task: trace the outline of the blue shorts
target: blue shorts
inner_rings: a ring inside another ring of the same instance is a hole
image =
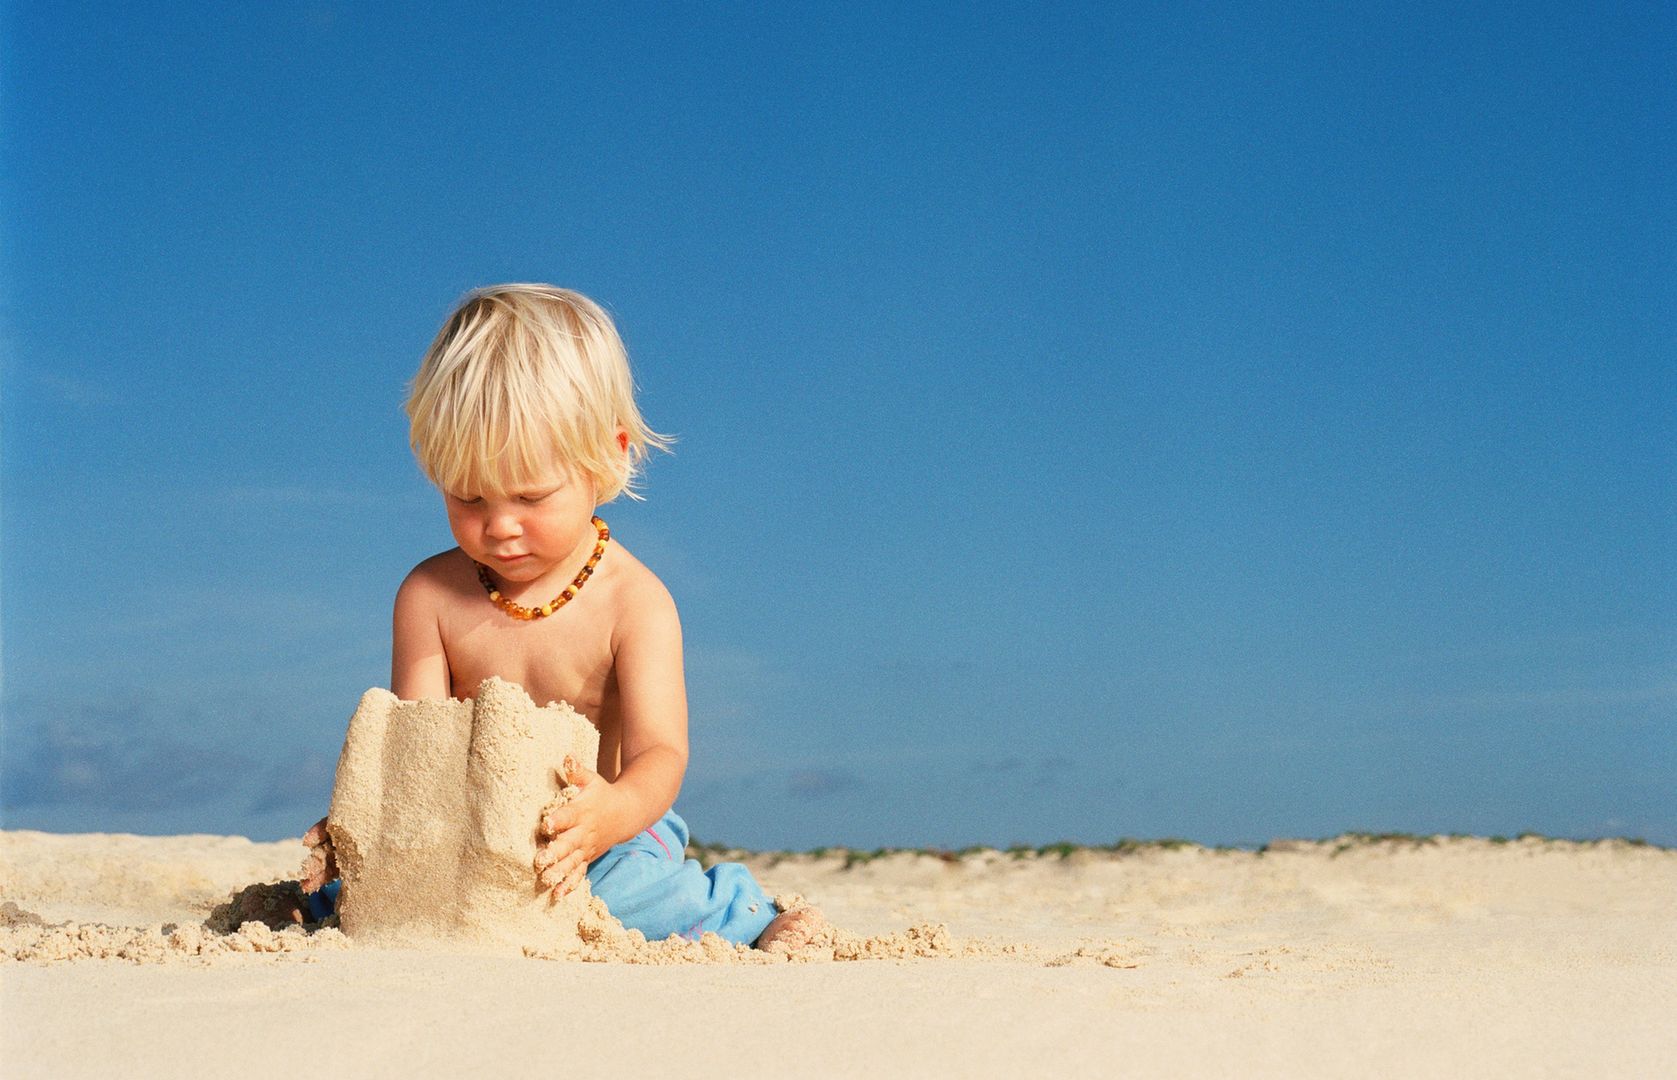
[[[735,944],[753,944],[779,911],[745,866],[738,863],[720,863],[704,870],[696,860],[684,858],[689,835],[687,825],[672,809],[652,826],[624,843],[613,846],[588,866],[587,875],[592,892],[603,899],[611,913],[628,928],[640,930],[648,940],[661,940],[673,935],[693,940],[710,931]],[[307,896],[312,919],[317,921],[334,912],[341,881],[335,881]]]

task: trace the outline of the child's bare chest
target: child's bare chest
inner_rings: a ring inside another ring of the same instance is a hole
[[[440,628],[454,698],[470,696],[484,679],[493,676],[520,684],[538,706],[562,700],[587,717],[601,732],[601,755],[598,769],[608,780],[616,777],[618,744],[618,714],[610,628],[585,610],[561,610],[543,620],[519,621],[486,604],[486,610],[443,617]]]

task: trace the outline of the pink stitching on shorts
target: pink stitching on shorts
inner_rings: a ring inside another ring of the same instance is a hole
[[[652,828],[648,828],[644,831],[653,838],[665,852],[666,856],[672,860],[675,858],[668,847],[660,837],[654,832]]]

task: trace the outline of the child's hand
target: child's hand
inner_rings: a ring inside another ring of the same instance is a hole
[[[299,883],[304,892],[315,892],[331,881],[337,879],[339,874],[335,859],[335,851],[326,828],[328,819],[324,816],[304,834],[303,842],[310,849],[300,873],[301,879]]]
[[[555,770],[561,783],[573,786],[543,811],[538,832],[543,843],[539,846],[534,863],[540,885],[552,890],[555,898],[566,896],[585,878],[588,865],[602,854],[615,842],[620,814],[619,798],[611,783],[568,757],[562,770]]]

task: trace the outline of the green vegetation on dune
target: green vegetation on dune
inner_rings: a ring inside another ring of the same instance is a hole
[[[1435,846],[1447,841],[1479,841],[1501,846],[1517,842],[1582,845],[1613,843],[1677,852],[1677,847],[1655,844],[1641,837],[1629,836],[1569,839],[1527,831],[1513,836],[1460,833],[1434,834],[1395,832],[1350,831],[1317,839],[1278,838],[1262,845],[1206,845],[1179,837],[1145,839],[1123,837],[1106,844],[1079,844],[1065,840],[1039,845],[1015,844],[1002,848],[976,844],[958,849],[883,847],[867,850],[822,845],[802,852],[777,850],[754,851],[717,843],[690,841],[687,854],[707,866],[723,860],[753,857],[769,860],[771,865],[790,858],[813,860],[840,857],[845,870],[896,854],[927,856],[951,863],[989,856],[1005,856],[1013,860],[1054,858],[1062,861],[1078,851],[1129,857],[1152,851],[1174,851],[1194,848],[1226,853],[1246,852],[1254,855],[1328,847],[1330,858],[1354,849],[1378,845],[1412,848]]]
[[[899,849],[881,847],[868,852],[858,851],[850,851],[846,853],[843,869],[849,869],[854,866],[872,861],[894,853]]]

